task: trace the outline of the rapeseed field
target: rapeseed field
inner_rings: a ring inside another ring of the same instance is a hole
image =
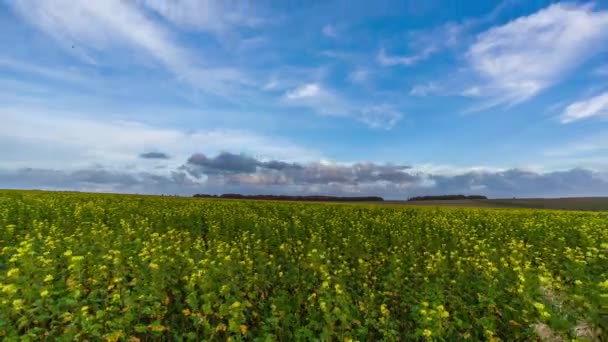
[[[381,341],[525,341],[556,338],[581,341],[606,339],[608,312],[608,214],[528,210],[409,208],[386,206],[211,200],[167,197],[20,191],[0,191],[0,339],[7,341],[67,340],[150,341],[252,340],[261,341]]]

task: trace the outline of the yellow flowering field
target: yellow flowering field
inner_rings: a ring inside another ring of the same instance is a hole
[[[525,210],[411,208],[407,207],[192,199],[188,198],[25,191],[0,191],[0,339],[7,341],[33,340],[186,341],[214,340],[305,341],[310,340],[343,341],[405,340],[410,341],[529,341],[552,338],[572,340],[598,340],[606,338],[608,314],[608,213],[593,213]]]

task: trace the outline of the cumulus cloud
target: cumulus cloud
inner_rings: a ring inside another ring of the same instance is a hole
[[[286,183],[301,184],[316,184],[343,183],[356,184],[360,183],[384,181],[397,183],[413,181],[417,178],[404,172],[410,167],[403,165],[379,165],[372,163],[357,163],[350,165],[317,162],[313,163],[290,163],[278,160],[260,160],[253,157],[241,154],[240,155],[224,152],[214,157],[208,157],[202,153],[193,154],[181,168],[196,178],[201,178],[202,175],[213,176],[224,176],[227,181],[233,183],[239,180],[243,182],[251,181],[256,182],[260,180],[270,180],[274,183],[279,179]]]
[[[575,102],[567,106],[560,116],[562,123],[569,123],[580,120],[601,117],[608,117],[608,91],[590,98]]]
[[[172,194],[191,195],[195,193],[290,194],[294,195],[303,194],[348,196],[357,195],[378,195],[390,199],[402,199],[419,195],[462,194],[479,194],[497,198],[524,197],[599,196],[608,192],[608,175],[584,169],[575,169],[542,173],[515,169],[510,169],[499,171],[479,170],[448,174],[416,171],[404,165],[382,165],[371,163],[338,164],[317,162],[301,164],[283,163],[279,161],[261,161],[251,157],[234,155],[209,158],[194,154],[182,168],[161,173],[116,171],[99,167],[78,169],[73,171],[25,168],[16,170],[0,169],[0,188],[22,188],[160,194]]]
[[[475,191],[495,197],[539,197],[604,195],[608,189],[608,182],[598,174],[586,169],[573,169],[565,171],[559,171],[544,173],[540,173],[516,169],[511,169],[499,172],[471,172],[459,175],[449,176],[431,176],[435,184],[434,189],[449,193],[455,193]]]
[[[594,9],[591,5],[561,4],[552,5],[533,14],[516,19],[504,25],[492,28],[478,35],[476,40],[468,50],[467,57],[471,67],[482,79],[475,94],[482,94],[493,98],[493,105],[519,103],[529,99],[562,80],[567,74],[593,56],[599,53],[608,40],[608,11]]]

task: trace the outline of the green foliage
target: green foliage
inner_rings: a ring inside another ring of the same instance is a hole
[[[594,333],[607,332],[608,298],[608,214],[517,210],[406,208],[402,207],[214,200],[94,194],[2,191],[0,195],[0,338],[4,340],[174,340],[178,341],[227,340],[283,341],[306,340],[374,341],[379,340],[499,341],[536,340],[540,323],[567,339],[582,338],[576,327],[584,323]]]

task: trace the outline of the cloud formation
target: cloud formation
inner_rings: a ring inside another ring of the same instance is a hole
[[[435,48],[431,46],[424,49],[418,53],[413,55],[403,56],[389,55],[384,48],[381,48],[377,55],[376,59],[380,65],[385,66],[398,66],[396,65],[410,66],[416,63],[429,57],[435,50]]]
[[[349,117],[365,124],[369,127],[375,129],[392,129],[402,118],[403,114],[387,104],[359,104],[348,101],[341,95],[323,86],[319,83],[307,83],[286,92],[283,97],[285,103],[292,106],[307,107],[323,115],[342,117]]]
[[[165,67],[169,71],[178,79],[186,82],[204,91],[218,95],[224,94],[248,83],[247,77],[238,70],[233,68],[220,66],[209,67],[202,64],[200,58],[195,58],[189,49],[179,44],[169,29],[150,18],[142,7],[132,2],[118,0],[98,1],[76,1],[60,0],[51,2],[40,0],[18,0],[11,3],[16,13],[33,26],[50,36],[67,51],[80,57],[90,64],[96,65],[108,58],[102,52],[111,49],[115,51],[128,51],[140,57],[145,56]],[[176,20],[181,20],[179,13],[185,13],[186,1],[173,2],[162,5],[160,1],[148,1],[144,2],[159,10],[164,9],[160,14],[177,15]],[[191,16],[201,16],[200,12],[192,13]],[[210,13],[206,13],[212,17],[218,17]]]
[[[99,167],[68,171],[26,168],[14,170],[0,169],[0,188],[23,188],[161,194],[227,193],[258,194],[325,195],[347,196],[373,195],[382,196],[388,199],[404,199],[419,195],[464,194],[480,194],[495,198],[529,197],[590,196],[605,195],[608,190],[608,175],[584,169],[575,169],[542,173],[515,169],[496,171],[477,170],[455,174],[436,174],[418,171],[402,165],[380,165],[372,163],[336,164],[318,162],[303,164],[284,163],[280,161],[261,161],[254,158],[226,153],[209,158],[201,154],[194,155],[181,169],[169,171],[163,174],[155,174],[144,172],[113,171]]]
[[[138,0],[138,3],[162,16],[166,19],[179,26],[188,29],[208,31],[214,33],[223,33],[237,27],[256,27],[264,21],[253,14],[254,9],[252,5],[246,3],[205,0]]]
[[[567,106],[560,116],[562,123],[569,123],[585,119],[604,117],[608,117],[608,92],[604,92],[591,98],[575,102]]]
[[[372,163],[357,163],[350,165],[344,165],[329,163],[290,163],[278,160],[271,160],[263,161],[246,155],[223,152],[214,157],[208,157],[204,154],[198,153],[189,157],[187,163],[180,168],[196,178],[200,178],[204,175],[211,176],[221,176],[229,183],[253,183],[266,182],[275,183],[280,182],[284,184],[319,184],[340,183],[357,184],[362,183],[384,181],[400,183],[414,181],[415,177],[403,172],[410,167],[402,165],[379,165]],[[256,177],[252,178],[253,173]]]
[[[515,104],[527,100],[561,80],[571,71],[602,50],[608,40],[608,11],[595,9],[589,5],[563,4],[554,4],[531,15],[518,18],[504,25],[492,28],[478,35],[475,41],[468,51],[467,58],[471,67],[479,76],[482,82],[479,87],[482,94],[493,98],[495,104]]]

